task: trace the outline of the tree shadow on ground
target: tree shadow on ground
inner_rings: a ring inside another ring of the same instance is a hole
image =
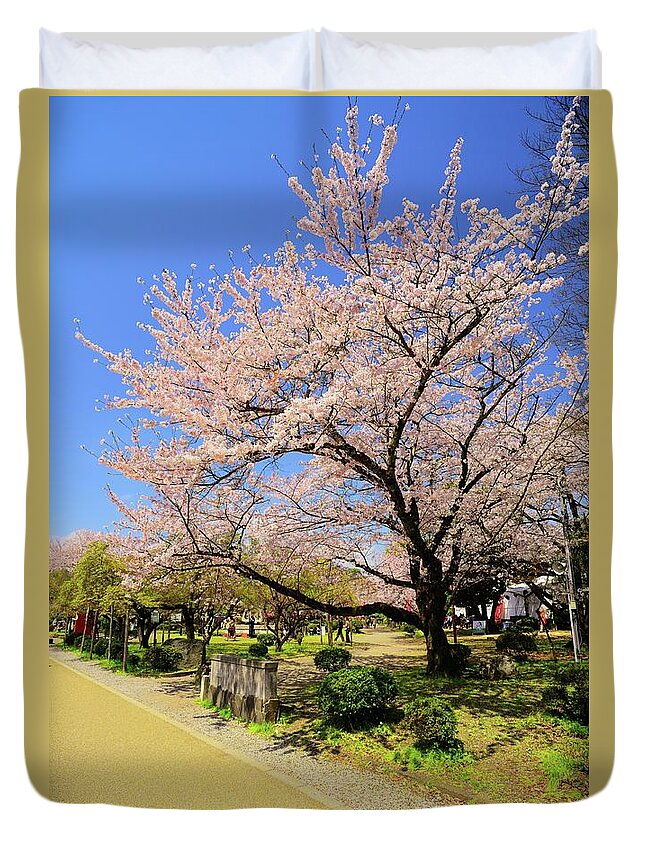
[[[157,687],[158,691],[164,694],[181,698],[181,697],[194,698],[199,692],[193,676],[184,676],[186,677],[159,680]]]

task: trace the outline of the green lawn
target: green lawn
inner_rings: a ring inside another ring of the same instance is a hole
[[[290,658],[314,655],[322,646],[319,635],[306,635],[303,639],[302,644],[292,641],[286,642],[279,653],[273,645],[268,647],[268,657]],[[257,642],[257,638],[239,637],[233,641],[225,636],[214,636],[207,647],[207,658],[215,654],[233,654],[246,655],[250,646]]]

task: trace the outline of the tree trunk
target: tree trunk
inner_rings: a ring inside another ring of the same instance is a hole
[[[441,623],[441,627],[438,627],[436,623],[428,624],[424,632],[426,643],[426,653],[427,657],[426,670],[426,674],[453,674],[455,666],[454,659],[448,639],[443,628],[443,617]]]
[[[107,655],[107,659],[110,660],[111,659],[112,645],[113,630],[114,614],[114,609],[113,605],[110,606],[109,621],[109,631],[108,638]]]
[[[275,646],[278,653],[282,650],[284,639],[281,625],[281,621],[278,615],[274,620],[273,629],[275,640]]]
[[[455,672],[455,665],[456,657],[452,650],[443,627],[447,613],[447,592],[441,581],[429,582],[421,582],[416,592],[417,603],[421,624],[421,629],[425,637],[427,661],[426,666],[426,674],[451,674]]]
[[[124,616],[123,633],[123,645],[122,668],[124,672],[127,671],[128,644],[129,628],[129,611],[127,608]]]
[[[140,622],[138,627],[139,639],[141,648],[145,649],[149,648],[149,639],[154,629],[154,625],[146,620],[147,621]]]
[[[133,607],[137,622],[137,633],[140,646],[145,649],[149,647],[149,638],[152,632],[153,627],[151,618],[152,609],[138,605]]]
[[[100,612],[98,608],[96,609],[95,614],[93,625],[90,644],[89,659],[92,660],[95,640],[98,634],[98,626],[99,624]]]
[[[90,606],[89,608],[89,604],[86,609],[85,617],[85,621],[83,627],[83,631],[80,648],[81,655],[84,649],[86,633],[87,628],[87,624],[89,620]]]
[[[195,639],[195,623],[194,610],[190,607],[182,605],[181,609],[183,617],[186,634],[186,638],[191,641]]]

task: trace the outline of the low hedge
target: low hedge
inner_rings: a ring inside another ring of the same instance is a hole
[[[453,750],[463,745],[457,738],[457,720],[455,712],[445,701],[432,697],[422,697],[414,700],[404,707],[405,716],[404,721],[405,726],[415,736],[417,745],[422,748],[436,749],[444,751]]]
[[[537,651],[537,646],[536,641],[533,635],[517,630],[509,629],[497,637],[496,642],[496,647],[498,651],[511,654],[517,660],[526,660],[528,657],[528,653]]]
[[[248,649],[248,653],[249,657],[260,658],[265,658],[268,654],[268,648],[266,644],[262,642],[258,641],[250,645]]]
[[[313,659],[316,667],[321,670],[327,672],[336,672],[348,666],[352,656],[348,649],[340,647],[328,647],[322,649],[315,654]]]
[[[384,719],[393,709],[393,701],[397,694],[397,687],[393,676],[385,670],[374,666],[344,667],[326,676],[321,683],[318,696],[319,705],[324,720],[344,728],[376,724]]]
[[[545,689],[542,694],[542,698],[545,710],[554,716],[565,718],[586,726],[589,722],[589,673],[587,664],[580,662],[563,666],[554,676],[552,685]]]

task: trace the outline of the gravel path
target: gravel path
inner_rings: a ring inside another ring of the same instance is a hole
[[[346,764],[307,754],[303,749],[253,735],[234,721],[228,722],[195,704],[196,692],[192,677],[140,678],[119,675],[88,661],[82,661],[77,656],[58,647],[50,647],[50,653],[54,659],[152,710],[180,723],[197,734],[211,739],[218,747],[251,761],[282,778],[287,777],[293,785],[315,793],[328,807],[360,810],[417,809],[457,804],[439,792],[418,792],[379,774],[374,774]]]

